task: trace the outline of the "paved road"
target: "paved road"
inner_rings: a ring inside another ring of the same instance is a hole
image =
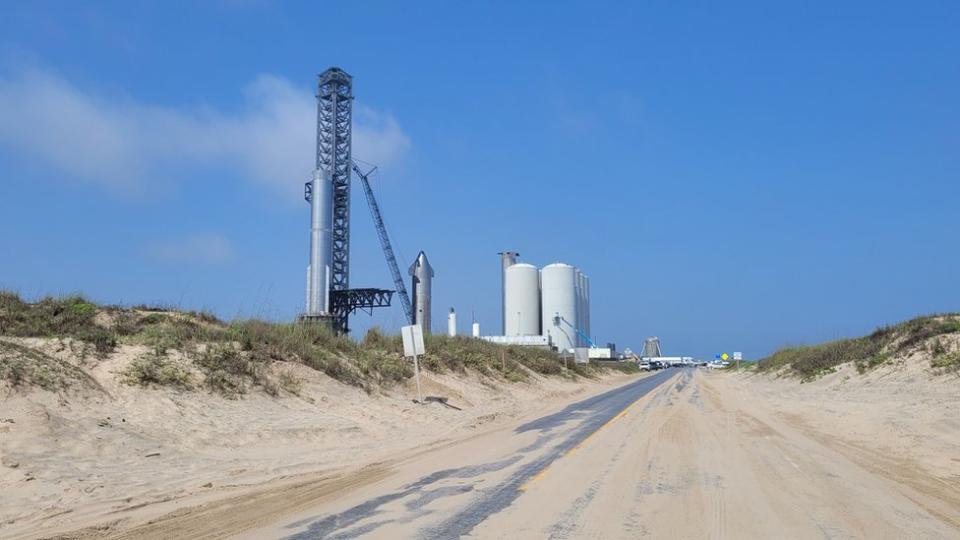
[[[512,428],[485,434],[455,446],[430,453],[402,467],[396,474],[290,520],[245,534],[249,538],[282,537],[294,540],[321,539],[388,538],[449,539],[472,536],[490,519],[524,499],[547,500],[534,491],[552,474],[553,468],[586,449],[610,444],[603,435],[629,414],[643,415],[642,399],[658,387],[682,387],[690,378],[691,372],[672,370],[657,373],[599,395],[570,405],[560,411]],[[573,511],[588,505],[595,490],[588,486],[575,501]],[[553,538],[563,538],[572,525],[559,521],[546,535]],[[512,524],[508,530],[487,533],[511,539],[516,527]]]

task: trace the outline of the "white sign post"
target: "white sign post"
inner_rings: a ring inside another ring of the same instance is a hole
[[[740,363],[741,359],[742,361],[742,352],[734,352],[733,354],[733,358],[737,363],[737,368],[739,371]]]
[[[423,404],[423,398],[421,388],[418,358],[418,355],[425,354],[425,348],[422,329],[419,325],[410,325],[401,328],[405,357],[413,357],[415,368],[415,376],[417,388],[418,399],[418,403]]]

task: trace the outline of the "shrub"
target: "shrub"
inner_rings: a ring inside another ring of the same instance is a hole
[[[948,371],[954,371],[952,372],[960,371],[960,351],[956,351],[932,358],[931,362],[931,367]]]
[[[280,388],[294,395],[299,395],[302,390],[303,381],[287,370],[284,370],[279,373],[278,380],[278,384]]]
[[[36,386],[49,391],[57,391],[65,389],[78,382],[89,383],[89,378],[80,370],[72,365],[34,349],[4,341],[0,341],[0,380],[4,380],[14,387]]]
[[[120,342],[146,345],[152,351],[135,359],[125,372],[127,380],[135,384],[171,385],[185,388],[194,386],[188,362],[169,359],[168,351],[182,351],[203,374],[203,386],[232,398],[245,393],[251,385],[258,385],[273,396],[284,390],[298,394],[302,384],[289,373],[274,377],[269,365],[276,361],[296,362],[322,372],[338,381],[371,390],[377,386],[390,386],[413,376],[413,364],[403,357],[402,340],[399,335],[389,335],[376,328],[371,329],[360,342],[336,334],[323,324],[277,324],[254,320],[243,320],[225,324],[208,311],[180,312],[164,307],[140,306],[130,309],[99,307],[80,296],[44,299],[34,304],[25,303],[14,293],[0,291],[0,333],[13,336],[73,337],[85,344],[78,353],[85,356],[90,348],[101,356],[113,350]],[[552,351],[522,347],[507,347],[472,338],[437,335],[426,337],[428,353],[421,358],[421,368],[438,372],[451,371],[461,373],[471,370],[486,376],[517,382],[528,379],[531,373],[569,377],[592,376],[601,368],[594,366],[575,366],[565,369],[563,361]],[[22,381],[31,376],[18,366],[7,367],[10,380]]]
[[[34,304],[25,303],[14,293],[4,290],[0,295],[0,334],[21,337],[72,337],[91,343],[101,356],[113,351],[116,345],[116,337],[112,332],[97,325],[94,321],[98,307],[81,296],[76,295],[59,298],[47,297]]]
[[[174,362],[165,356],[154,353],[149,353],[137,356],[122,372],[123,381],[129,384],[145,386],[153,385],[162,386],[169,386],[186,390],[193,388],[192,376],[189,370],[184,366]]]
[[[816,345],[784,348],[759,361],[758,370],[774,370],[786,367],[806,381],[833,371],[837,365],[848,362],[854,362],[858,370],[863,372],[887,361],[890,357],[921,348],[931,339],[941,335],[960,332],[960,314],[948,314],[920,317],[892,326],[881,327],[869,335],[857,338],[843,339]],[[943,344],[938,339],[932,343],[934,357],[941,353]]]
[[[227,344],[215,344],[206,347],[194,358],[194,362],[204,371],[204,382],[207,387],[227,397],[234,397],[246,393],[248,381],[263,385],[266,381],[263,371],[263,367],[251,360],[248,354],[238,350]]]
[[[859,360],[854,363],[859,373],[862,374],[876,367],[885,363],[890,359],[890,355],[887,353],[879,353],[865,360]]]

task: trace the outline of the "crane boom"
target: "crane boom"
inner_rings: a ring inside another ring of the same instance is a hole
[[[386,261],[391,274],[406,317],[410,324],[414,324],[414,314],[411,302],[391,244],[387,232],[379,207],[367,177],[377,168],[375,167],[364,174],[357,163],[353,161],[352,168],[362,182],[364,191]]]
[[[576,326],[567,320],[563,317],[557,313],[554,318],[556,322],[557,326],[559,326],[558,322],[562,321],[573,329],[583,340],[587,342],[592,349],[596,349],[597,347],[593,340],[583,332]]]

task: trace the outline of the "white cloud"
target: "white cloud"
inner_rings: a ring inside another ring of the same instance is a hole
[[[231,242],[221,234],[209,232],[193,233],[177,239],[157,241],[147,245],[142,252],[145,256],[156,261],[177,263],[200,264],[218,264],[228,262],[234,259],[235,255]]]
[[[0,79],[0,143],[47,164],[60,173],[119,192],[139,192],[152,181],[162,180],[159,171],[198,165],[209,165],[235,170],[253,182],[279,190],[282,195],[295,201],[314,164],[316,101],[309,89],[298,87],[279,77],[263,74],[246,87],[244,105],[238,112],[229,114],[206,108],[173,108],[140,103],[125,96],[106,96],[81,89],[49,71],[31,68]],[[397,161],[410,149],[410,140],[393,117],[357,103],[354,110],[353,156],[385,167]]]

